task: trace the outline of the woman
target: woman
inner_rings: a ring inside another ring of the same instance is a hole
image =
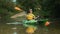
[[[34,23],[38,22],[35,20],[35,16],[32,12],[32,9],[29,9],[29,13],[26,15],[26,19],[28,20],[26,20],[24,25],[27,27],[26,32],[29,34],[33,34],[37,28],[33,23]],[[25,24],[27,23],[32,23],[30,24]]]

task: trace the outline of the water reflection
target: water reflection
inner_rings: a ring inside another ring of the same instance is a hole
[[[20,25],[10,25],[4,24],[0,24],[0,34],[26,34],[25,31],[26,28],[24,26]],[[48,29],[46,29],[43,27],[38,27],[37,31],[33,34],[60,34],[60,29],[57,29],[53,27],[48,27]],[[48,30],[48,31],[47,32],[47,30]]]

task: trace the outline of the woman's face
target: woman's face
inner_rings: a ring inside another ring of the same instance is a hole
[[[29,13],[32,13],[32,9],[28,10],[31,12]]]

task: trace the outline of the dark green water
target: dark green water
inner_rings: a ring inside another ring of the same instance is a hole
[[[26,34],[25,31],[26,28],[24,26],[20,25],[8,25],[4,23],[1,22],[0,25],[0,34]],[[54,24],[53,22],[48,28],[48,32],[47,30],[46,32],[47,29],[43,28],[45,27],[38,27],[38,28],[34,34],[60,34],[60,26],[59,28],[60,25],[56,25],[57,23]],[[12,28],[17,28],[15,29]]]
[[[12,25],[0,24],[0,34],[15,34],[13,33],[18,34],[26,34],[25,31],[26,28],[21,25]],[[47,32],[45,28],[43,28],[39,27],[34,34],[60,34],[60,29],[59,28],[49,27]],[[18,28],[16,29],[11,29],[13,28]]]

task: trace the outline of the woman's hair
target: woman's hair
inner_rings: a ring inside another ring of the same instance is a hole
[[[29,13],[30,13],[31,10],[32,12],[32,9],[30,9],[26,12]]]

